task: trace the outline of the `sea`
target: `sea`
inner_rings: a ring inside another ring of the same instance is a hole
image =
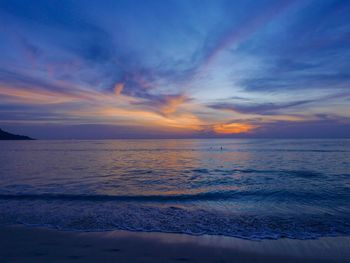
[[[178,233],[194,235],[220,235],[255,240],[288,238],[295,239],[316,239],[321,237],[350,235],[350,140],[344,139],[196,139],[162,140],[70,140],[0,141],[0,225],[21,224],[34,227],[48,227],[62,230],[85,231],[127,230],[132,231]]]

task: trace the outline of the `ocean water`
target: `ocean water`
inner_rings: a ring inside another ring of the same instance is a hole
[[[0,224],[23,224],[33,226],[46,226],[66,230],[93,231],[118,230],[172,232],[199,235],[223,235],[255,240],[285,238],[310,239],[328,236],[339,236],[350,235],[350,140],[326,140],[205,139],[201,140],[117,140],[95,141],[0,141]]]

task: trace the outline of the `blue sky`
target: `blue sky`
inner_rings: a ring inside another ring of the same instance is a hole
[[[0,127],[39,138],[118,138],[253,137],[350,137],[350,36],[350,1],[222,1],[216,0],[88,1],[0,1]]]

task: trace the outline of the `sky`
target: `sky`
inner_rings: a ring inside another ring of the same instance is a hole
[[[44,0],[0,0],[0,128],[13,132],[43,139],[102,139],[125,138],[196,138],[217,137],[250,138],[329,138],[350,137],[350,1],[314,0],[243,1],[219,0],[95,0]]]

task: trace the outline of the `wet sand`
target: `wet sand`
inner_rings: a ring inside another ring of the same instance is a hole
[[[289,239],[254,241],[218,236],[192,236],[180,234],[148,233],[121,231],[99,232],[69,232],[50,229],[19,226],[0,227],[0,262],[125,262],[281,262],[285,263],[304,262],[350,262],[350,237],[337,237],[323,238],[316,240],[295,240]]]

